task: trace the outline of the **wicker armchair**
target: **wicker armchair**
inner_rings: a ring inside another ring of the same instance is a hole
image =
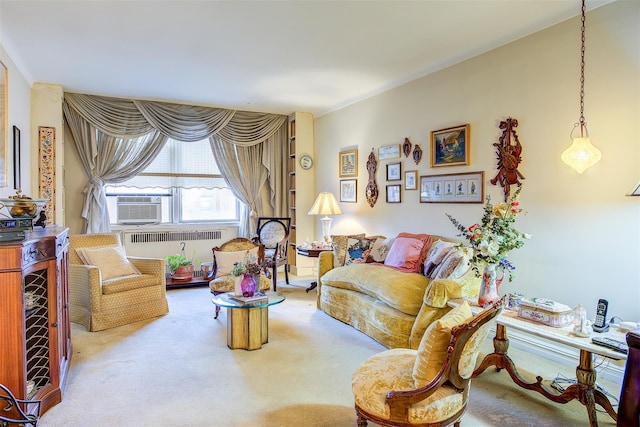
[[[119,234],[107,234],[70,235],[69,266],[70,316],[72,322],[83,324],[90,332],[111,328],[162,315],[169,312],[166,290],[165,262],[161,259],[134,257],[126,258],[137,271],[133,274],[111,278],[94,265],[86,265],[79,255],[78,250],[84,248],[95,250],[101,248],[107,249],[121,246]]]

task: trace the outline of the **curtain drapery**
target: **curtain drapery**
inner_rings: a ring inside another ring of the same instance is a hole
[[[287,167],[287,155],[286,116],[151,101],[131,100],[65,92],[63,110],[89,181],[84,191],[85,197],[83,213],[86,233],[110,231],[104,185],[121,182],[137,174],[153,160],[168,138],[189,142],[210,138],[234,147],[220,149],[218,155],[234,153],[234,157],[215,157],[219,165],[231,162],[231,167],[220,167],[221,173],[238,198],[247,204],[246,215],[241,220],[241,236],[249,237],[251,233],[249,215],[285,215],[287,211],[286,203],[286,178],[282,180],[282,173]],[[263,186],[268,186],[271,197],[268,203],[261,203],[260,191]],[[237,172],[238,165],[248,168],[249,173]],[[238,183],[239,174],[248,182]],[[247,150],[259,143],[259,148]],[[108,155],[113,158],[101,158]]]
[[[247,205],[249,211],[247,216],[241,220],[239,231],[240,236],[250,237],[256,228],[259,206],[261,199],[260,191],[267,179],[267,170],[261,163],[263,144],[245,147],[224,143],[219,136],[212,136],[210,142],[215,158],[223,158],[227,160],[218,165],[228,184],[233,190],[237,198]]]

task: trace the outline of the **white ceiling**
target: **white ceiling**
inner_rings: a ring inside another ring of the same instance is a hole
[[[61,84],[68,91],[123,97],[165,100],[247,110],[287,114],[294,111],[305,111],[321,115],[432,72],[439,70],[567,19],[580,13],[580,0],[520,0],[314,1],[292,0],[287,1],[95,0],[0,0],[0,41],[29,83],[42,82]],[[588,11],[613,0],[587,0]],[[579,47],[579,27],[576,27],[576,43]]]

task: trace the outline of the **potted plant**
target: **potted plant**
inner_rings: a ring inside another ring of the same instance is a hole
[[[189,281],[193,276],[193,272],[194,268],[193,266],[194,262],[200,262],[200,260],[186,257],[183,251],[179,254],[171,255],[165,257],[165,260],[171,273],[172,278],[175,280],[182,280]]]

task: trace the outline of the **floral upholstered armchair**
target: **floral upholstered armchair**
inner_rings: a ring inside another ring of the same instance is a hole
[[[215,295],[234,291],[235,285],[235,277],[231,274],[235,264],[244,261],[248,255],[255,257],[258,263],[262,264],[264,261],[264,246],[245,238],[234,238],[220,246],[212,248],[213,254],[213,278],[209,283],[210,291]],[[260,273],[260,291],[269,290],[271,286],[271,280],[266,277],[264,273]],[[216,305],[215,310],[215,318],[218,318],[220,307]]]

